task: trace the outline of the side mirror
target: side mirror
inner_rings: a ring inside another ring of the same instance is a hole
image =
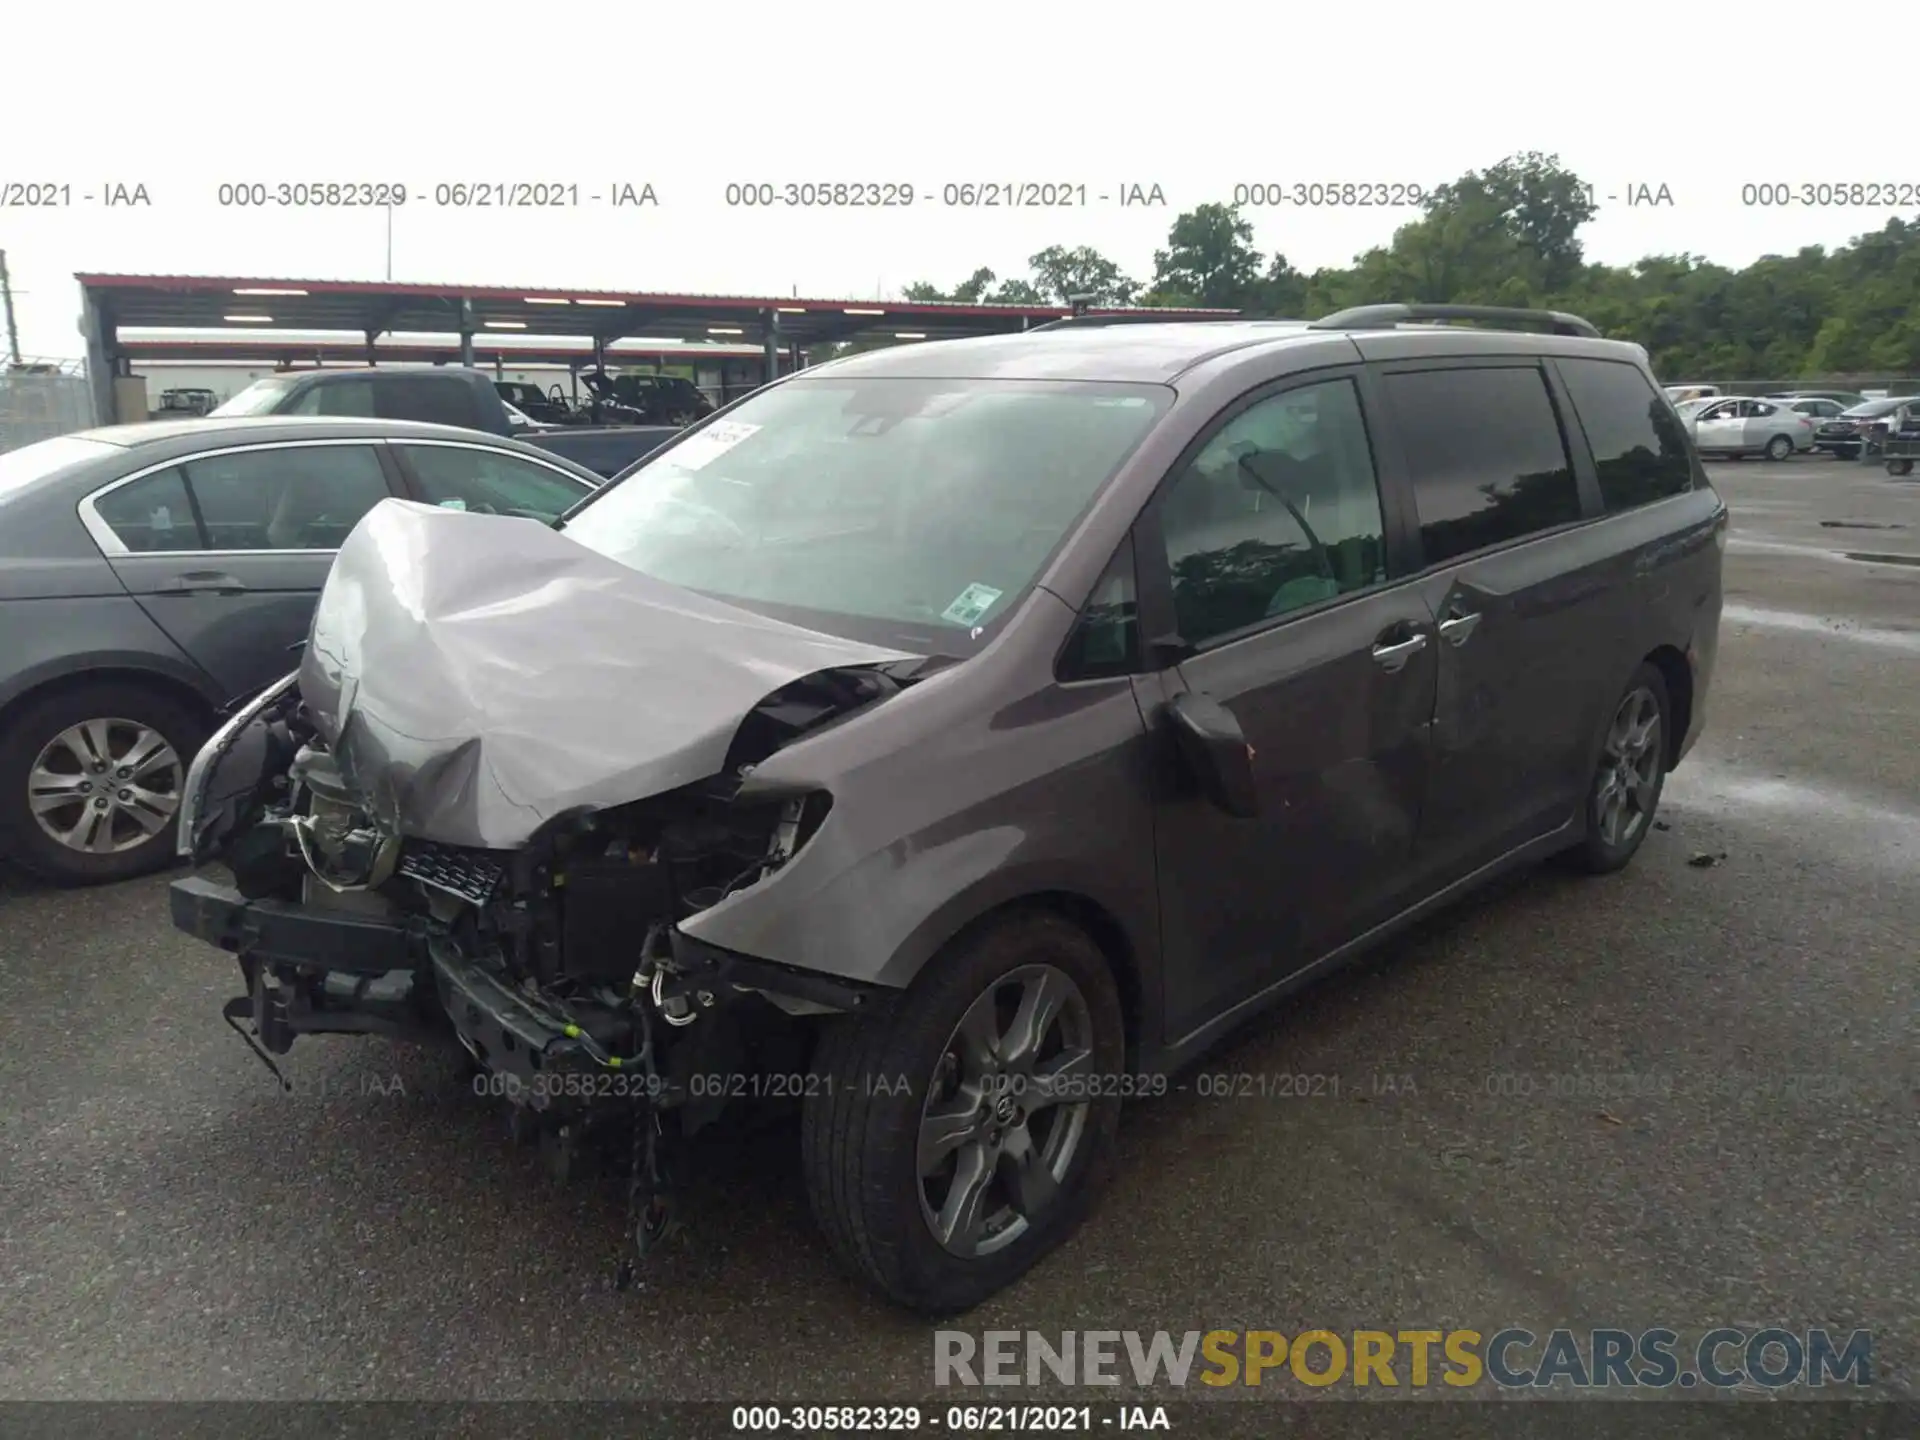
[[[1208,801],[1229,816],[1248,819],[1258,817],[1259,805],[1252,764],[1253,751],[1233,714],[1217,702],[1192,692],[1183,692],[1170,701],[1165,710],[1181,755]]]

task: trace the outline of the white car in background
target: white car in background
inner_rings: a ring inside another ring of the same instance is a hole
[[[1783,460],[1796,453],[1809,452],[1814,448],[1817,418],[1791,408],[1791,402],[1766,398],[1728,397],[1702,405],[1682,417],[1694,436],[1696,447],[1704,457],[1762,456],[1771,460]]]

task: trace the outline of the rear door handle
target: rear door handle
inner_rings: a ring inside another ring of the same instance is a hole
[[[1456,646],[1464,644],[1474,632],[1481,618],[1480,612],[1456,614],[1439,623],[1438,628],[1440,635]]]
[[[247,586],[236,577],[225,572],[203,571],[186,572],[174,580],[167,588],[170,593],[197,594],[207,593],[222,594],[238,594],[246,592]]]
[[[1410,659],[1427,645],[1427,635],[1416,634],[1408,639],[1390,644],[1375,643],[1371,652],[1373,660],[1389,673],[1395,673],[1403,669]]]

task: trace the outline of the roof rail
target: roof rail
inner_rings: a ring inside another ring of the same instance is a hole
[[[1236,321],[1245,318],[1237,311],[1206,312],[1200,313],[1145,309],[1132,311],[1075,314],[1031,327],[1027,333],[1064,327],[1080,328],[1126,324],[1153,323],[1220,323]]]
[[[1601,338],[1599,329],[1582,317],[1556,311],[1492,306],[1418,303],[1414,304],[1381,304],[1351,307],[1312,322],[1310,328],[1334,330],[1391,329],[1403,323],[1463,320],[1494,322],[1510,328],[1540,328],[1557,335]]]

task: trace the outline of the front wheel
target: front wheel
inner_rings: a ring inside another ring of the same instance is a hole
[[[1641,664],[1614,708],[1585,802],[1586,833],[1581,843],[1567,853],[1578,869],[1595,874],[1611,873],[1628,865],[1652,826],[1664,785],[1671,707],[1665,677],[1654,665]]]
[[[1889,474],[1902,477],[1911,474],[1914,462],[1910,459],[1901,459],[1889,460],[1886,464],[1886,468]]]
[[[884,1021],[836,1020],[821,1037],[803,1120],[802,1159],[812,1209],[839,1260],[886,1298],[925,1314],[952,1314],[972,1307],[1011,1283],[1065,1239],[1083,1218],[1110,1171],[1120,1103],[1113,1080],[1122,1070],[1126,1043],[1117,988],[1105,958],[1085,933],[1057,916],[1032,911],[1008,916],[937,956]]]

